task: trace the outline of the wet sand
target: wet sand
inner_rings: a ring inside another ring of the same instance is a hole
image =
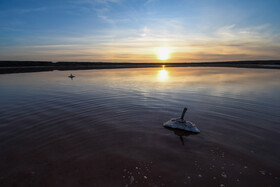
[[[0,123],[0,186],[278,186],[280,181],[279,120],[279,70],[219,68],[166,68],[167,73],[162,75],[162,69],[141,69],[93,70],[63,72],[59,71],[21,74],[10,74],[0,75],[1,94]],[[173,117],[179,116],[184,106],[189,108],[186,118],[196,123],[202,133],[194,134],[162,128],[162,123]],[[77,76],[72,80],[67,77],[71,72]]]

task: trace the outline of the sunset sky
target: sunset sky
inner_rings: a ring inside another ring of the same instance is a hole
[[[0,0],[0,60],[39,60],[62,61],[143,62],[159,62],[163,60],[158,57],[158,49],[168,49],[170,54],[166,62],[193,62],[239,60],[280,59],[280,0]]]

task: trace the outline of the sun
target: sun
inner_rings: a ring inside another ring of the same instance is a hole
[[[170,51],[168,47],[160,47],[158,50],[158,58],[161,60],[166,60],[170,57],[169,56]]]

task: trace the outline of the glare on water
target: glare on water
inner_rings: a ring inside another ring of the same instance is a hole
[[[163,82],[167,81],[168,77],[168,72],[169,71],[165,70],[165,66],[163,65],[161,70],[158,71],[158,80]]]

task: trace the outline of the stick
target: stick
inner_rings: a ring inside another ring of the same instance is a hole
[[[181,119],[184,120],[184,116],[187,110],[187,108],[185,107],[181,115]]]

